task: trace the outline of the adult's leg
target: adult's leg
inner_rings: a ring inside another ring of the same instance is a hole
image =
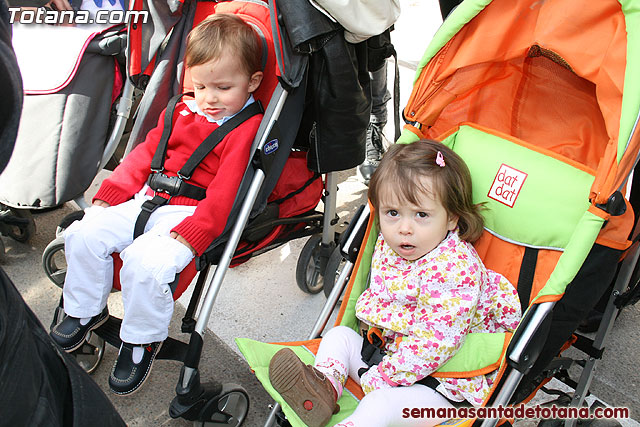
[[[371,122],[376,123],[386,123],[387,119],[387,103],[391,97],[387,87],[387,65],[386,61],[380,69],[371,72],[371,89],[372,97]]]
[[[24,301],[17,289],[0,267],[0,405],[2,417],[2,425],[19,426],[83,426],[95,423],[96,414],[100,414],[100,426],[124,426],[125,424],[109,400],[97,385],[77,363],[75,359],[62,351],[55,345],[38,319]]]
[[[407,426],[434,426],[449,418],[428,418],[428,410],[440,408],[453,408],[449,401],[436,391],[424,385],[415,384],[409,387],[398,387],[379,389],[375,390],[364,397],[350,416],[335,426],[345,427],[366,427]],[[418,407],[425,416],[413,418],[411,410]]]
[[[174,206],[170,205],[161,207],[151,215],[145,233],[139,237],[121,253],[123,264],[120,273],[124,314],[120,335],[123,341],[132,344],[144,344],[163,341],[167,338],[169,324],[173,311],[173,296],[169,285],[175,278],[192,260],[194,256],[187,246],[170,237],[170,230],[196,209],[192,206]]]

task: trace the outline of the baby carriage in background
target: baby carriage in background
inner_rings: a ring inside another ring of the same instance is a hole
[[[351,48],[342,39],[340,27],[312,7],[305,9],[286,1],[269,2],[247,0],[222,2],[191,1],[133,2],[134,10],[147,10],[155,20],[152,25],[130,25],[128,32],[129,39],[128,70],[131,81],[145,90],[131,132],[128,145],[135,146],[158,121],[158,116],[172,96],[189,90],[182,63],[185,38],[191,28],[211,13],[234,13],[249,22],[263,39],[265,75],[255,97],[265,105],[265,114],[253,144],[252,155],[224,231],[205,253],[183,271],[172,285],[175,300],[184,291],[198,270],[198,277],[181,329],[192,336],[189,345],[169,337],[156,358],[184,361],[177,389],[177,395],[170,407],[170,416],[208,422],[222,419],[230,425],[242,423],[248,410],[248,397],[242,386],[214,383],[200,384],[198,365],[203,345],[203,335],[217,295],[229,267],[291,239],[311,235],[312,250],[306,250],[307,258],[298,264],[304,267],[302,288],[308,292],[318,292],[322,285],[319,275],[321,251],[327,259],[337,240],[335,207],[336,183],[332,172],[355,167],[363,160],[365,132],[369,117],[370,102],[366,61],[359,60],[359,55],[366,55],[366,44]],[[104,341],[119,347],[119,319],[111,317],[107,323],[96,330],[76,353],[88,370],[95,369],[102,356]],[[64,281],[65,267],[54,260],[64,251],[63,240],[59,237],[47,247],[43,256],[44,269],[52,280],[61,285]],[[323,195],[324,213],[314,211]],[[61,320],[62,311],[59,307],[54,322]],[[200,302],[197,320],[193,317]],[[296,13],[282,12],[289,7]],[[345,156],[334,156],[335,149]],[[120,261],[114,256],[116,269]],[[215,270],[210,272],[211,264],[216,264]],[[325,173],[324,184],[319,177]]]
[[[16,144],[10,162],[0,176],[0,232],[24,243],[35,231],[35,225],[30,210],[56,207],[72,199],[82,208],[88,207],[82,196],[96,175],[110,160],[122,138],[132,105],[133,86],[126,83],[124,70],[126,42],[126,25],[100,26],[79,25],[75,27],[46,25],[14,24],[13,29],[13,41],[24,82],[24,106]],[[93,0],[86,0],[74,6],[85,8],[94,4]],[[121,2],[114,2],[113,8],[121,8]],[[104,0],[102,7],[110,6],[109,0]]]
[[[474,185],[474,202],[485,203],[485,232],[475,246],[487,267],[506,276],[517,288],[525,314],[513,337],[485,337],[481,340],[497,340],[479,350],[460,350],[460,354],[491,355],[484,360],[450,360],[434,376],[462,375],[475,369],[498,369],[500,377],[483,407],[500,407],[527,401],[553,376],[576,389],[557,405],[582,408],[617,311],[637,296],[638,229],[634,230],[634,212],[626,197],[629,177],[639,159],[640,132],[637,127],[640,107],[637,73],[638,44],[627,29],[636,27],[638,18],[627,1],[606,1],[585,5],[565,0],[509,2],[504,0],[484,1],[465,0],[456,8],[439,29],[419,64],[413,91],[403,113],[406,123],[399,143],[410,143],[421,138],[436,138],[457,152],[469,165]],[[366,288],[377,225],[367,206],[356,217],[340,246],[346,263],[307,342],[268,344],[240,338],[236,341],[259,380],[280,405],[284,402],[269,383],[268,367],[271,357],[284,345],[290,346],[307,363],[311,363],[321,334],[345,286],[346,292],[335,323],[358,329],[354,307],[359,294]],[[609,302],[595,339],[573,335],[577,325],[610,287]],[[343,419],[356,407],[361,391],[355,383],[346,385],[353,391],[338,400],[342,411],[331,419],[331,424]],[[570,343],[587,356],[585,360],[557,356]],[[495,425],[499,420],[490,415],[487,419],[454,420],[461,424]],[[571,380],[567,371],[570,365],[582,365],[579,381]],[[294,412],[283,406],[288,423],[302,425]],[[284,419],[276,407],[265,425]],[[466,340],[463,349],[474,342]],[[574,426],[577,419],[565,421]]]

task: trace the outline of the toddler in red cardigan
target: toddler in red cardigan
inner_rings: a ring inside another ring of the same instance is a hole
[[[52,338],[70,353],[81,346],[89,332],[104,323],[108,317],[107,299],[113,284],[112,252],[118,252],[123,262],[120,274],[124,312],[120,335],[123,342],[109,378],[110,389],[119,395],[133,393],[146,379],[156,355],[167,335],[174,303],[170,285],[179,273],[223,231],[250,156],[251,146],[262,117],[261,111],[251,95],[262,82],[261,45],[255,31],[240,18],[231,14],[217,14],[204,19],[188,36],[185,61],[194,89],[194,99],[181,101],[167,107],[173,120],[166,133],[163,112],[156,127],[147,134],[145,141],[135,148],[103,183],[82,220],[74,223],[65,232],[65,254],[68,266],[63,293],[66,318],[51,330]],[[193,153],[218,128],[229,132],[205,155],[199,156]]]

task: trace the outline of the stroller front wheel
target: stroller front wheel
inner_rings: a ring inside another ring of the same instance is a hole
[[[75,358],[79,365],[89,374],[93,373],[99,366],[103,358],[105,349],[105,340],[93,331],[90,332],[82,346],[73,352],[71,353]]]
[[[209,401],[203,409],[200,415],[200,419],[193,423],[194,427],[215,426],[231,426],[236,427],[243,424],[248,413],[249,407],[249,398],[247,392],[240,385],[224,384],[220,396]]]
[[[324,256],[324,262],[325,266],[332,247],[326,249],[322,247],[322,239],[321,235],[312,235],[305,244],[300,253],[296,268],[296,282],[298,286],[303,292],[311,294],[319,293],[322,289],[324,284],[323,279],[324,272],[322,262],[322,256]]]
[[[64,239],[60,236],[59,236],[48,244],[43,253],[42,259],[43,267],[48,278],[59,287],[62,288],[64,283],[67,269],[66,261],[64,253]]]

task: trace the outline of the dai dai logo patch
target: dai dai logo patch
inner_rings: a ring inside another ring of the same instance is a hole
[[[503,163],[500,167],[489,192],[488,197],[506,205],[510,207],[513,207],[521,189],[528,175],[523,172],[504,164]]]

